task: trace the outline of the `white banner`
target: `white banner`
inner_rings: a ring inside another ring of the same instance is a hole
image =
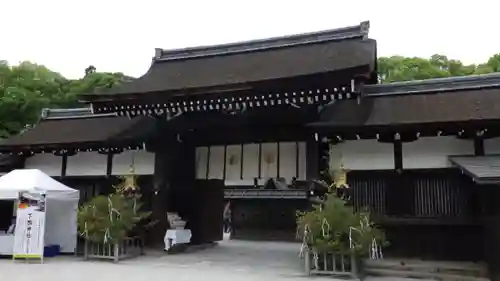
[[[44,244],[45,211],[40,211],[40,206],[31,206],[23,208],[18,208],[17,213],[17,217],[15,231],[13,254],[13,258],[43,258]]]

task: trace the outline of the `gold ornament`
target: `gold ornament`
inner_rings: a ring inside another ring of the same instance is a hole
[[[340,169],[334,171],[333,174],[333,180],[336,188],[348,187],[347,182],[347,172],[349,172],[345,169],[343,164],[341,164],[340,167]]]
[[[119,193],[123,194],[131,192],[135,192],[139,191],[139,188],[137,184],[137,177],[135,174],[135,170],[132,164],[130,167],[130,174],[123,176],[118,177],[122,180],[122,182],[115,186],[115,190]]]

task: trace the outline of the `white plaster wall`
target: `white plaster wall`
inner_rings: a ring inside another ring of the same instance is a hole
[[[208,174],[208,179],[222,179],[224,174],[223,172],[224,170],[224,146],[214,146],[210,147],[209,157]]]
[[[61,176],[62,156],[56,156],[52,154],[37,154],[33,156],[26,159],[25,166],[26,169],[38,169],[50,176]]]
[[[66,170],[66,176],[101,176],[106,175],[107,161],[107,156],[103,154],[99,154],[98,152],[81,152],[68,157],[67,165]]]
[[[420,138],[416,141],[403,144],[403,169],[417,169],[440,168],[444,168],[451,167],[451,164],[448,159],[448,156],[457,155],[474,155],[474,145],[472,140],[464,140],[451,136],[442,136],[440,137],[426,137]]]
[[[246,181],[241,183],[242,185],[249,184],[253,184],[253,179],[258,178],[259,174],[259,168],[258,164],[259,160],[259,144],[243,144],[243,180]],[[233,183],[236,185],[238,183]]]
[[[350,170],[385,170],[394,169],[394,159],[393,144],[389,143],[382,143],[375,140],[355,140],[353,141],[348,141],[330,146],[330,162],[329,164],[331,169],[338,169],[342,163],[344,168]]]
[[[207,177],[208,154],[208,147],[197,147],[195,153],[196,157],[195,161],[196,165],[196,178],[199,179],[206,179]]]
[[[226,147],[226,173],[225,177],[226,181],[231,181],[229,182],[236,181],[240,181],[241,177],[241,154],[242,146],[240,145],[231,145]]]
[[[279,170],[279,176],[290,180],[297,176],[297,165],[296,161],[297,149],[297,144],[294,142],[281,142],[279,145],[280,154],[279,161],[280,165]]]
[[[277,158],[277,153],[278,147],[277,143],[263,143],[261,146],[261,177],[266,179],[271,178],[276,178],[278,174],[277,169],[278,169]]]
[[[253,185],[254,179],[259,177],[259,161],[261,168],[261,179],[257,179],[259,184],[263,184],[269,177],[277,177],[278,173],[278,143],[261,143],[261,156],[259,160],[259,144],[255,143],[250,144],[236,145],[230,145],[226,147],[226,156],[224,160],[224,146],[211,146],[209,151],[209,147],[196,147],[196,171],[197,179],[207,179],[207,163],[208,165],[208,178],[213,179],[225,179],[226,185]],[[279,172],[279,176],[285,178],[289,183],[296,176],[297,170],[296,163],[297,145],[298,147],[299,164],[298,171],[298,179],[302,180],[306,178],[306,147],[305,142],[283,142],[279,144],[280,153],[279,158],[280,163]],[[225,177],[224,176],[224,161],[226,166]],[[241,159],[242,151],[243,149],[243,159]]]
[[[492,138],[490,139],[485,139],[484,142],[484,146],[485,154],[489,155],[496,154],[500,154],[500,138]]]
[[[123,175],[130,174],[130,168],[133,163],[135,174],[140,175],[150,175],[154,174],[155,154],[144,150],[129,150],[123,152],[119,154],[115,154],[113,157],[112,175]]]

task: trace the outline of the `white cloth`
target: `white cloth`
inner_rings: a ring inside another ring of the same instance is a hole
[[[190,242],[192,235],[191,230],[187,229],[171,229],[167,230],[164,238],[165,246],[165,250],[168,250],[173,246],[177,244],[185,244],[190,243]]]
[[[71,188],[57,181],[41,171],[36,169],[16,169],[0,177],[0,200],[18,200],[20,192],[24,196],[38,200],[45,194],[45,210],[46,214],[45,229],[45,245],[60,245],[62,253],[72,253],[76,251],[77,233],[77,215],[79,196],[79,191]]]
[[[11,200],[18,199],[19,193],[22,192],[26,193],[36,198],[43,194],[48,198],[59,200],[75,201],[79,201],[79,191],[71,188],[55,180],[41,171],[36,169],[18,169],[10,172],[1,177],[0,178],[0,199],[7,200]]]
[[[12,255],[13,251],[14,243],[14,235],[12,235],[0,234],[0,255]]]

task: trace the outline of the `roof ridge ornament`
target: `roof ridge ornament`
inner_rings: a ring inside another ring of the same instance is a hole
[[[155,49],[154,61],[169,61],[202,57],[242,53],[287,47],[299,46],[301,45],[355,39],[366,39],[369,33],[370,21],[364,21],[357,25],[321,31],[312,32],[283,36],[269,38],[244,41],[239,42],[215,45],[194,47],[183,48],[167,50],[159,48]]]

